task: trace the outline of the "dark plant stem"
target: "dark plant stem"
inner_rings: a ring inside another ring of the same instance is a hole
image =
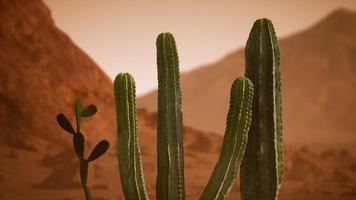
[[[80,160],[80,171],[81,185],[83,189],[86,199],[87,200],[92,200],[92,198],[90,190],[87,184],[88,165],[88,160],[84,159]]]

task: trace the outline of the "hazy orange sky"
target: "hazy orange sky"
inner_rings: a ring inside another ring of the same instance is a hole
[[[175,36],[180,57],[181,71],[186,71],[217,60],[232,51],[244,45],[253,22],[258,18],[267,17],[273,21],[278,35],[284,36],[303,29],[313,24],[333,10],[342,7],[356,10],[356,0],[234,0],[151,0],[147,1],[127,0],[44,0],[51,10],[56,24],[73,39],[73,41],[92,57],[112,79],[118,72],[128,72],[134,75],[138,94],[142,94],[157,86],[155,42],[156,36],[161,32],[172,32]]]

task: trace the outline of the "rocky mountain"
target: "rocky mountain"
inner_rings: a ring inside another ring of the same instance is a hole
[[[0,7],[0,55],[0,123],[2,128],[0,142],[15,146],[38,148],[41,140],[49,140],[63,144],[68,139],[56,125],[56,113],[63,112],[73,120],[73,106],[76,99],[83,100],[83,104],[96,103],[99,108],[98,116],[95,117],[95,124],[89,118],[88,123],[84,123],[84,130],[92,139],[97,140],[101,137],[111,137],[115,131],[114,104],[112,82],[94,62],[91,58],[75,45],[71,39],[55,26],[49,10],[42,2],[37,0],[31,1],[22,0],[16,1],[0,0]]]
[[[280,40],[281,56],[282,84],[284,127],[284,131],[288,145],[298,146],[309,145],[326,146],[353,145],[356,141],[356,107],[352,105],[356,100],[356,77],[356,12],[340,9],[331,13],[313,26],[307,29]],[[184,116],[184,123],[202,130],[211,130],[222,134],[225,128],[226,112],[227,114],[230,87],[235,77],[244,75],[244,49],[238,49],[217,62],[181,75]],[[156,110],[156,90],[138,99],[138,106],[147,108],[151,111]],[[276,29],[278,33],[278,24],[275,24]]]
[[[72,42],[70,38],[55,26],[49,9],[39,0],[18,0],[14,1],[0,0],[0,134],[0,200],[18,200],[22,199],[35,200],[41,199],[66,200],[75,200],[84,198],[79,181],[78,162],[71,146],[71,137],[58,127],[55,119],[58,112],[64,112],[73,123],[73,103],[79,98],[84,104],[95,103],[100,111],[92,118],[83,120],[83,133],[88,141],[85,148],[90,149],[101,139],[107,138],[111,144],[109,151],[102,157],[91,164],[89,168],[89,185],[96,200],[124,199],[121,190],[116,156],[116,131],[112,82],[88,56]],[[281,198],[290,200],[297,199],[354,199],[356,194],[356,159],[349,150],[331,149],[320,153],[308,148],[292,150],[288,148],[285,164],[286,169]],[[222,137],[211,132],[205,132],[185,126],[184,131],[186,199],[197,199],[207,182],[219,154]],[[150,198],[155,199],[156,160],[156,114],[143,109],[138,109],[138,125],[144,172]],[[231,192],[231,199],[238,199],[239,193],[238,181]]]

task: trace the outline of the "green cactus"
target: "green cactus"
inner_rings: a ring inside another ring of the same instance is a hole
[[[79,167],[81,184],[86,198],[86,200],[92,200],[91,192],[87,184],[88,168],[89,162],[93,161],[101,156],[106,152],[109,147],[109,143],[107,140],[103,140],[96,145],[87,160],[84,157],[85,137],[80,131],[80,127],[81,117],[89,117],[94,115],[97,111],[96,105],[90,105],[81,111],[80,104],[78,100],[75,105],[75,115],[76,119],[77,131],[76,132],[70,122],[65,115],[61,113],[57,115],[57,121],[61,128],[67,132],[73,135],[73,146],[79,161]]]
[[[184,171],[183,137],[182,132],[183,128],[181,106],[181,98],[179,74],[179,64],[175,41],[173,35],[169,33],[161,33],[158,37],[156,42],[157,48],[158,89],[158,109],[157,142],[158,173],[157,178],[156,191],[157,199],[179,199],[181,200],[185,198]]]
[[[252,108],[251,110],[253,95],[253,86],[251,81],[246,78],[237,78],[234,82],[231,88],[230,99],[230,106],[228,114],[225,133],[222,147],[219,159],[210,178],[209,182],[202,195],[200,198],[202,200],[225,199],[227,196],[235,180],[237,171],[238,171],[243,157],[247,142],[249,127],[251,122]]]
[[[241,168],[241,194],[242,200],[271,200],[278,199],[278,191],[282,181],[283,163],[282,123],[280,66],[280,56],[277,38],[271,21],[267,19],[260,19],[255,22],[246,45],[245,55],[246,59],[246,69],[245,76],[251,79],[254,85],[253,115],[248,142]]]
[[[115,94],[117,118],[118,132],[118,154],[119,168],[121,180],[121,185],[126,199],[135,200],[148,199],[148,197],[145,186],[141,161],[139,143],[138,144],[136,121],[135,84],[134,80],[130,74],[126,73],[121,73],[116,76],[114,83],[114,90]]]
[[[184,163],[181,102],[178,59],[175,41],[171,33],[161,33],[157,39],[158,94],[158,116],[157,137],[158,171],[156,187],[157,199],[170,199],[175,200],[185,199],[184,186]],[[207,186],[200,199],[224,199],[228,194],[233,184],[242,159],[247,141],[247,134],[250,126],[251,118],[253,89],[252,82],[246,78],[239,78],[234,81],[231,90],[230,108],[227,120],[227,127],[221,154],[213,173]],[[135,87],[133,78],[128,74],[119,73],[117,76],[114,83],[118,127],[119,153],[119,162],[120,176],[126,178],[121,178],[122,186],[126,199],[148,199],[144,183],[139,146],[137,142],[135,96]]]

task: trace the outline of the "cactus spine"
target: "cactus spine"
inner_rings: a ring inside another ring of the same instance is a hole
[[[131,75],[127,73],[121,73],[116,76],[114,83],[114,88],[116,104],[117,121],[118,129],[118,154],[119,168],[121,180],[121,185],[126,199],[133,200],[143,200],[148,199],[148,197],[145,186],[141,161],[140,150],[137,136],[135,94],[135,82]]]
[[[281,89],[280,88],[281,83],[280,76],[280,56],[278,44],[272,22],[267,19],[260,19],[255,22],[246,45],[245,55],[246,63],[246,67],[245,76],[251,79],[254,85],[253,115],[246,152],[242,163],[241,174],[241,194],[242,200],[271,200],[278,199],[278,191],[282,180],[283,156],[282,129]]]
[[[230,106],[227,118],[226,127],[223,143],[219,159],[209,180],[208,184],[200,198],[202,200],[225,199],[232,187],[241,163],[247,143],[249,127],[250,127],[252,110],[253,88],[252,82],[246,78],[237,78],[234,82],[231,88],[230,99]]]
[[[164,199],[168,200],[185,199],[184,172],[184,157],[183,148],[182,125],[181,98],[179,74],[179,69],[178,56],[175,41],[173,35],[169,33],[161,33],[158,37],[156,42],[157,48],[158,87],[158,115],[157,138],[158,175],[157,176],[156,191],[157,199]]]
[[[81,185],[86,198],[86,200],[92,200],[91,192],[87,184],[88,175],[88,166],[91,161],[93,161],[101,156],[106,152],[109,147],[109,143],[107,140],[103,140],[96,145],[87,159],[84,157],[85,139],[84,135],[80,131],[81,121],[81,117],[89,117],[94,115],[97,111],[96,106],[92,104],[88,106],[83,110],[81,112],[80,104],[79,100],[75,104],[75,114],[77,130],[75,132],[73,127],[65,115],[61,113],[57,115],[57,121],[61,128],[73,136],[73,145],[79,161],[79,166]]]

